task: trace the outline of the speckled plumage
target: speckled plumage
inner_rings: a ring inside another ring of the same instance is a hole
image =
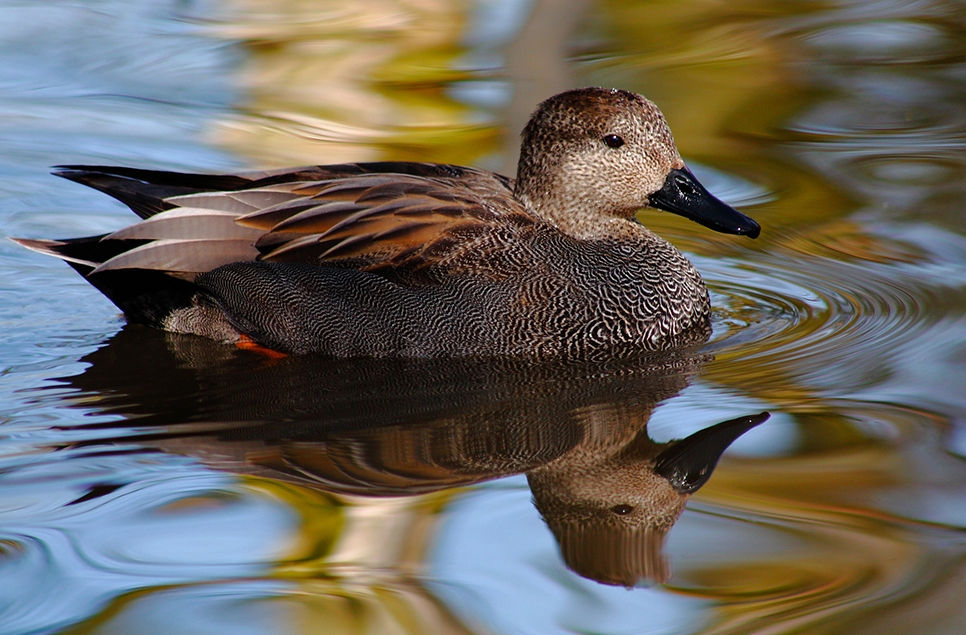
[[[685,168],[662,115],[650,101],[623,90],[581,89],[560,94],[542,103],[525,129],[517,181],[476,169],[421,163],[378,163],[312,167],[276,172],[218,176],[192,175],[121,168],[69,166],[60,175],[102,190],[128,204],[145,221],[105,236],[61,241],[19,240],[25,246],[64,258],[118,305],[130,319],[177,332],[194,333],[230,342],[244,340],[287,353],[319,352],[337,356],[576,355],[611,348],[654,350],[703,341],[709,333],[710,302],[700,275],[679,251],[635,221],[636,210],[651,205],[678,212],[720,231],[757,236],[757,224],[708,195]]]

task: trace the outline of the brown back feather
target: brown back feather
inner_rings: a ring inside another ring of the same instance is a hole
[[[415,163],[377,163],[310,167],[285,171],[213,177],[117,168],[71,166],[61,174],[125,199],[151,198],[151,208],[141,215],[149,219],[103,238],[116,246],[103,262],[90,262],[97,272],[119,269],[152,269],[175,274],[198,274],[231,262],[254,260],[323,263],[373,270],[447,267],[447,262],[466,250],[468,237],[535,221],[512,196],[512,181],[501,176],[471,168]]]
[[[468,171],[461,178],[449,180],[399,174],[366,174],[311,183],[293,183],[290,200],[238,217],[236,223],[265,231],[256,243],[263,261],[331,262],[340,261],[365,262],[368,269],[415,264],[431,252],[438,261],[443,254],[439,248],[443,244],[457,246],[452,236],[478,232],[506,215],[530,218],[513,200],[503,183],[482,172]]]

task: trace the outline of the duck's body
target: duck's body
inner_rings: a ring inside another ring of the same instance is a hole
[[[634,220],[634,211],[650,204],[681,213],[721,231],[757,235],[758,225],[707,194],[683,166],[660,112],[644,98],[621,90],[583,89],[564,93],[542,104],[525,131],[518,182],[477,169],[421,163],[378,163],[302,168],[272,173],[207,176],[119,168],[68,166],[58,174],[101,190],[128,204],[145,221],[106,236],[60,241],[20,240],[23,245],[66,259],[134,320],[171,331],[200,334],[229,342],[252,342],[268,349],[292,353],[319,352],[339,356],[425,356],[583,353],[613,347],[658,349],[704,340],[709,332],[710,301],[700,275],[682,254]]]

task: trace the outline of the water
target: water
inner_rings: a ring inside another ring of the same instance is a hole
[[[512,172],[516,134],[536,100],[573,85],[614,85],[648,94],[666,113],[682,154],[708,188],[762,222],[758,241],[717,235],[667,214],[642,213],[642,221],[686,251],[712,287],[715,335],[698,355],[608,361],[604,364],[270,360],[208,342],[125,325],[113,307],[65,265],[2,242],[0,255],[0,633],[740,633],[957,633],[966,629],[966,463],[966,12],[960,2],[545,3],[163,1],[6,2],[0,14],[0,234],[43,237],[90,235],[121,227],[133,216],[103,195],[48,176],[49,165],[103,163],[202,171],[378,159],[450,161]],[[569,495],[609,508],[632,501],[630,516],[661,507],[623,486],[670,440],[763,410],[772,417],[737,439],[664,539],[624,531],[576,548]]]

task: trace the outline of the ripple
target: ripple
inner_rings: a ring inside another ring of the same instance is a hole
[[[937,58],[943,54],[949,43],[949,39],[943,31],[935,26],[907,20],[880,20],[829,25],[804,36],[804,42],[830,55],[850,57],[850,61],[868,63],[901,61],[905,63],[921,62]]]
[[[263,575],[285,553],[296,521],[290,509],[272,493],[219,473],[213,473],[183,458],[139,452],[88,452],[65,450],[41,460],[6,466],[0,473],[5,505],[0,508],[0,585],[4,633],[46,632],[55,625],[73,623],[96,611],[118,594],[147,586]]]
[[[898,596],[912,602],[926,598],[962,575],[963,561],[923,547],[922,542],[874,517],[842,515],[841,508],[817,506],[795,512],[808,523],[808,529],[798,528],[772,503],[767,508],[753,503],[741,511],[700,503],[691,505],[692,514],[686,518],[694,535],[691,544],[728,544],[731,550],[709,554],[714,560],[710,567],[692,554],[694,566],[680,566],[676,580],[679,589],[690,595],[731,604],[753,605],[755,609],[726,615],[716,632],[758,632],[767,624],[786,626],[792,620],[802,632],[811,632],[834,616],[839,621],[862,619],[868,605]],[[900,628],[890,632],[912,632],[918,629]]]
[[[58,559],[58,545],[64,545],[63,535],[58,532],[48,530],[28,535],[24,533],[0,533],[0,595],[3,599],[3,628],[5,633],[33,632],[40,624],[47,627],[69,621],[70,605],[85,603],[87,611],[98,604],[97,598],[101,590],[95,581],[82,588],[74,581],[69,581],[64,568],[65,562]]]
[[[776,193],[762,186],[741,178],[733,174],[688,160],[688,166],[695,174],[700,182],[722,200],[735,207],[744,207],[766,203],[777,199]]]
[[[723,355],[737,358],[729,368],[730,374],[750,374],[756,382],[786,381],[789,374],[822,388],[857,389],[873,384],[889,371],[894,353],[922,335],[936,320],[929,308],[936,305],[937,290],[922,282],[921,270],[908,271],[908,263],[893,262],[845,261],[778,249],[747,264],[715,260],[700,265],[716,296],[718,332],[712,346]]]
[[[948,143],[957,140],[963,128],[963,107],[957,104],[939,102],[907,104],[897,101],[884,103],[873,95],[869,96],[854,95],[847,99],[827,102],[800,116],[788,125],[788,129],[806,136],[811,141],[833,141],[890,144],[905,141],[919,141],[931,144]]]
[[[957,167],[952,161],[944,161],[936,158],[924,157],[897,157],[880,156],[876,157],[862,157],[855,160],[854,164],[859,173],[867,179],[891,186],[899,185],[905,187],[922,187],[933,186],[949,181]]]

